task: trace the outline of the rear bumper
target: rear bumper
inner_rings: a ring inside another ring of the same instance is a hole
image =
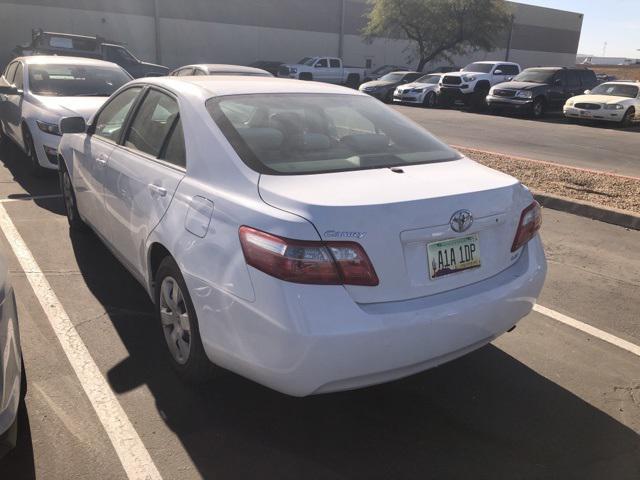
[[[394,380],[437,366],[481,347],[509,329],[530,312],[541,290],[546,274],[546,263],[540,239],[536,237],[525,247],[519,260],[505,271],[482,282],[432,296],[403,301],[374,304],[356,304],[343,287],[301,285],[282,282],[251,268],[252,280],[256,294],[256,302],[249,303],[215,289],[198,278],[187,276],[186,280],[196,308],[205,351],[212,362],[281,392],[298,396],[352,389]]]

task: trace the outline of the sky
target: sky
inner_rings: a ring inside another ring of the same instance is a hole
[[[640,58],[640,5],[640,0],[516,0],[520,3],[535,5],[576,12],[584,14],[584,19],[580,44],[578,53],[602,56],[603,44],[607,41],[606,56],[619,57]]]

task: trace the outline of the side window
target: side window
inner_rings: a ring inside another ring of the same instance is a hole
[[[512,76],[518,75],[519,71],[518,67],[514,65],[505,64],[501,65],[497,65],[496,70],[501,70],[503,75]]]
[[[587,88],[591,88],[596,85],[597,79],[594,72],[590,70],[579,70],[579,74],[581,81],[581,85]]]
[[[177,117],[167,139],[167,140],[160,158],[177,166],[184,167],[186,166],[186,156],[184,140],[184,135],[181,123],[181,119]]]
[[[159,91],[152,89],[148,93],[143,101],[134,118],[127,133],[125,144],[127,147],[150,155],[157,158],[160,156],[165,140],[178,117],[179,111],[177,102],[169,96]]]
[[[562,71],[558,72],[557,72],[553,78],[553,84],[559,86],[566,86],[567,84],[566,72]]]
[[[125,90],[112,99],[102,110],[96,117],[94,121],[94,135],[99,136],[117,142],[120,136],[125,120],[141,89],[140,87]]]
[[[17,66],[17,62],[14,62],[9,65],[5,71],[4,77],[8,84],[13,84],[13,79],[15,71]]]
[[[13,84],[19,89],[23,89],[23,67],[22,63],[18,62],[14,77]]]
[[[206,76],[207,74],[207,73],[199,69],[195,69],[193,75],[196,76]]]
[[[176,71],[176,76],[188,76],[192,75],[193,71],[193,69],[191,68],[186,68],[182,69],[177,72]]]
[[[330,67],[333,68],[340,68],[340,60],[336,59],[330,59]]]
[[[567,77],[567,86],[570,87],[578,87],[580,86],[580,82],[579,77],[577,71],[573,70],[568,70],[566,71]]]
[[[316,68],[327,68],[328,65],[327,60],[326,58],[322,58],[317,61],[315,65]]]

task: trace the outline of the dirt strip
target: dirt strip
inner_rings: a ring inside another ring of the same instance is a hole
[[[532,190],[549,194],[592,203],[604,207],[618,209],[640,214],[640,178],[625,177],[576,168],[560,166],[501,155],[462,148],[457,148],[460,152],[485,165],[518,178],[521,182]]]

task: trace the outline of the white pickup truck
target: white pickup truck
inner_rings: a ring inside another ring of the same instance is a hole
[[[439,83],[438,100],[439,105],[447,106],[460,101],[467,106],[478,107],[483,106],[487,95],[492,86],[510,80],[521,72],[521,68],[517,63],[507,62],[482,61],[469,64],[458,72],[451,72],[444,75]]]
[[[286,64],[281,66],[278,71],[278,77],[317,81],[329,83],[346,85],[353,88],[357,88],[364,80],[367,74],[366,69],[355,67],[344,67],[341,59],[334,57],[305,57],[295,64]]]

